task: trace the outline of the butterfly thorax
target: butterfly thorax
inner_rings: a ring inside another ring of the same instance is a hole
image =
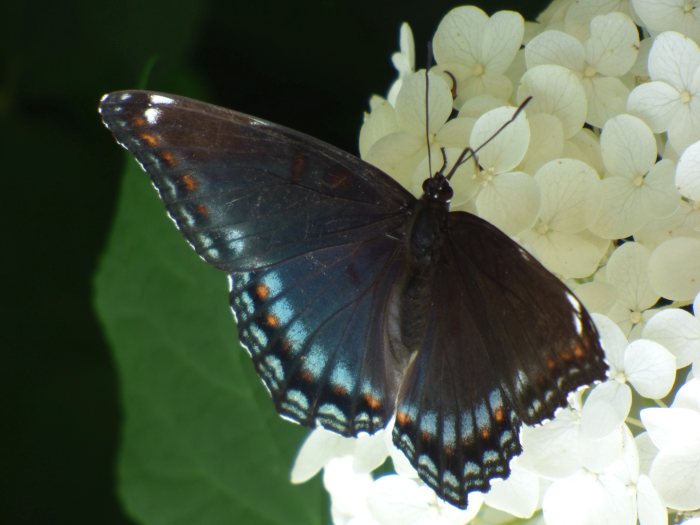
[[[452,196],[452,191],[446,179],[441,174],[426,180],[423,185],[424,194],[415,204],[413,218],[408,230],[409,258],[400,291],[400,322],[402,343],[410,351],[415,350],[424,336],[426,322],[429,318],[428,311],[434,307],[431,300],[431,288],[436,270],[439,266],[437,262],[441,254],[443,244],[447,234],[449,213],[449,201]]]

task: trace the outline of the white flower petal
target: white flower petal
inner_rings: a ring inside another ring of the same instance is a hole
[[[536,475],[515,466],[507,480],[497,479],[492,480],[490,489],[484,498],[486,504],[493,508],[501,510],[520,518],[529,518],[536,511],[539,501],[539,481]]]
[[[615,77],[623,75],[631,68],[635,61],[639,44],[639,33],[632,19],[624,14],[615,12],[596,17],[590,23],[590,38],[585,42],[586,61],[594,66],[600,74]]]
[[[685,408],[700,413],[700,379],[697,378],[689,380],[680,388],[675,397],[672,407],[675,408]]]
[[[574,288],[576,294],[589,312],[599,314],[602,312],[606,312],[615,304],[617,294],[615,288],[608,283],[595,281],[591,281],[580,285]],[[626,345],[626,339],[621,351],[623,352]],[[611,323],[615,323],[610,320]]]
[[[368,504],[372,514],[382,525],[421,525],[431,523],[442,525],[465,524],[471,520],[478,512],[483,502],[483,498],[480,494],[474,493],[469,495],[467,510],[461,510],[441,502],[436,497],[433,491],[419,482],[396,475],[388,475],[375,480],[368,497]]]
[[[643,175],[656,163],[657,152],[656,141],[650,128],[640,119],[631,115],[623,114],[610,119],[606,123],[601,133],[600,141],[602,158],[606,168],[612,175],[624,177],[631,179],[636,176]]]
[[[331,512],[334,523],[343,523],[355,517],[364,517],[370,515],[367,506],[367,496],[373,481],[369,474],[355,474],[352,464],[352,458],[348,456],[342,458],[333,459],[325,466],[323,477],[324,486],[331,496]]]
[[[408,190],[412,192],[413,175],[415,168],[426,155],[425,138],[404,131],[390,134],[376,141],[369,150],[364,160],[372,164],[393,177]],[[419,191],[416,196],[418,197],[423,193]]]
[[[493,180],[484,187],[478,195],[476,201],[477,209],[480,216],[510,235],[515,235],[533,225],[536,219],[540,203],[539,188],[530,175],[520,172],[498,174]]]
[[[576,148],[577,153],[568,155],[569,157],[578,159],[591,166],[599,174],[604,173],[605,169],[602,160],[600,150],[599,137],[594,132],[587,128],[583,128],[576,134],[567,141],[567,144]]]
[[[640,525],[668,525],[668,520],[667,510],[657,491],[648,476],[644,475],[640,475],[636,483],[637,493],[638,516]]]
[[[517,108],[509,107],[501,107],[488,112],[478,119],[473,127],[469,141],[470,145],[474,148],[482,147],[478,152],[479,164],[486,169],[492,169],[496,174],[509,171],[519,164],[527,151],[530,134],[528,122],[524,113],[519,114],[515,121],[511,122],[486,144],[489,139],[512,118]]]
[[[381,138],[399,130],[394,108],[387,100],[376,98],[380,99],[374,103],[371,113],[366,118],[360,131],[359,148],[361,157],[365,159],[371,147]]]
[[[421,137],[425,142],[426,122],[426,95],[426,78],[424,70],[406,75],[402,87],[396,99],[396,115],[398,123],[401,129]],[[434,134],[442,127],[449,117],[452,110],[452,98],[450,88],[441,76],[432,72],[428,74],[429,90],[428,104],[429,112],[429,133]]]
[[[638,243],[627,242],[616,249],[610,257],[606,270],[607,281],[617,288],[619,300],[623,300],[626,305],[642,311],[654,305],[659,297],[649,282],[650,251]]]
[[[568,9],[565,14],[565,27],[567,32],[583,40],[588,37],[590,22],[597,16],[613,12],[620,12],[628,15],[633,16],[632,10],[628,0],[586,0],[571,2]]]
[[[624,369],[624,354],[628,344],[627,338],[617,324],[603,314],[593,313],[592,317],[596,325],[600,338],[601,344],[604,348],[606,361],[611,365],[611,374],[615,374]]]
[[[641,201],[640,206],[650,215],[654,217],[667,217],[681,204],[681,198],[674,184],[674,171],[675,167],[673,162],[667,159],[662,159],[653,166],[645,178],[641,190]]]
[[[459,117],[448,121],[437,133],[435,137],[435,142],[447,148],[453,148],[464,149],[468,144],[471,133],[475,123],[475,119],[467,117]],[[438,158],[435,163],[439,165],[442,161]]]
[[[662,296],[670,300],[687,301],[692,300],[700,290],[700,240],[692,238],[676,238],[663,243],[656,248],[649,259],[649,279],[655,291]]]
[[[697,45],[692,39],[673,31],[667,31],[656,37],[650,53],[648,66],[651,78],[655,81],[662,81],[679,89],[690,85],[693,74],[700,65],[700,50]]]
[[[676,357],[676,368],[684,368],[700,357],[700,320],[685,310],[674,308],[659,311],[646,322],[642,333],[642,337],[658,342],[671,352]]]
[[[620,79],[609,77],[595,77],[590,79],[583,79],[582,84],[586,93],[588,105],[588,110],[586,120],[590,124],[597,127],[601,127],[605,124],[607,120],[619,114],[624,113],[629,90]]]
[[[451,63],[460,63],[470,66],[476,64],[488,18],[485,12],[474,6],[462,6],[451,10],[441,21],[434,35],[432,47],[436,62],[440,64]]]
[[[578,39],[561,31],[552,30],[542,32],[530,41],[525,48],[525,58],[528,69],[540,65],[549,64],[553,64],[562,66],[573,71],[582,71],[584,66],[584,50],[583,46]]]
[[[347,438],[319,427],[309,433],[298,453],[291,472],[291,482],[296,484],[306,482],[314,476],[333,458],[352,454],[356,443],[355,438]]]
[[[678,162],[675,175],[675,183],[678,190],[684,197],[696,201],[700,201],[700,142],[696,142],[688,147],[682,154]]]
[[[578,454],[579,416],[569,409],[564,409],[557,412],[555,419],[547,421],[542,425],[537,427],[523,426],[521,433],[521,443],[523,447],[523,453],[517,461],[520,466],[530,471],[549,478],[566,478],[576,472],[581,466]]]
[[[649,432],[643,432],[635,437],[635,441],[639,456],[639,464],[640,472],[646,474],[650,472],[651,465],[659,450],[653,443],[648,433]]]
[[[667,452],[662,450],[653,463],[650,475],[652,482],[658,490],[666,505],[672,508],[680,510],[694,510],[700,507],[700,445],[693,451],[675,452],[671,451]]]
[[[581,473],[564,480],[558,480],[549,489],[545,495],[543,502],[543,511],[547,525],[598,525],[602,524],[631,525],[635,524],[636,510],[634,502],[623,482],[612,476],[598,476],[585,473]]]
[[[584,278],[590,276],[598,267],[600,262],[606,251],[607,241],[596,243],[590,241],[598,239],[594,237],[589,239],[582,235],[561,233],[557,231],[550,231],[542,235],[537,232],[537,227],[520,235],[519,238],[548,270],[565,278]]]
[[[528,114],[535,113],[550,113],[561,120],[565,137],[569,138],[575,135],[582,127],[585,121],[587,110],[585,91],[580,81],[575,74],[562,66],[552,65],[542,65],[531,68],[523,75],[518,91],[518,101],[523,101],[528,95],[533,97],[527,109]]]
[[[686,408],[647,408],[640,411],[640,417],[654,445],[662,451],[667,450],[677,452],[685,452],[700,444],[700,413],[694,410]]]
[[[653,341],[644,339],[638,339],[630,343],[625,353],[625,373],[629,381],[638,393],[645,397],[653,399],[661,399],[669,393],[674,383],[676,366],[675,357],[663,346]]]
[[[530,132],[530,141],[527,153],[522,163],[522,170],[528,173],[535,173],[541,166],[550,161],[562,156],[564,144],[564,137],[562,125],[560,120],[554,116],[546,113],[535,113],[528,117]]]
[[[601,438],[611,433],[620,427],[629,413],[632,400],[631,392],[628,386],[612,379],[595,386],[591,391],[583,407],[581,423],[581,428],[584,435],[591,439]]]
[[[386,444],[385,430],[380,430],[371,435],[362,432],[355,440],[355,445],[353,455],[353,465],[356,472],[370,472],[377,468],[385,462],[389,454]]]
[[[514,11],[498,11],[488,20],[481,47],[481,59],[487,66],[487,74],[504,73],[512,63],[518,50],[521,46],[524,32],[524,19],[520,14]]]
[[[616,465],[624,464],[625,456],[625,433],[627,430],[625,424],[617,427],[614,431],[605,436],[595,439],[588,439],[581,431],[578,447],[578,452],[582,466],[587,470],[591,472],[601,473],[607,471],[611,468]]]
[[[590,225],[590,231],[606,239],[621,239],[632,235],[648,221],[649,217],[647,210],[643,206],[643,197],[640,188],[632,181],[625,177],[611,177],[602,180],[600,185],[598,215]]]
[[[664,82],[653,81],[643,84],[632,90],[627,100],[627,110],[631,113],[640,117],[648,123],[654,133],[660,133],[666,131],[680,112],[679,99],[680,94],[676,88]]]
[[[574,159],[558,159],[545,164],[535,175],[535,180],[540,187],[541,198],[540,219],[550,228],[559,232],[572,234],[577,233],[585,229],[588,223],[587,211],[588,203],[599,183],[597,174],[589,165]]]
[[[676,210],[666,217],[652,219],[635,233],[635,240],[643,244],[649,248],[653,249],[663,242],[670,239],[678,237],[696,237],[700,238],[700,210],[696,210],[686,202],[681,201]]]
[[[689,3],[684,0],[676,0],[661,2],[657,0],[631,0],[634,8],[644,24],[652,33],[658,33],[670,30],[678,31],[692,38],[697,41],[700,40],[700,20],[698,17],[697,9],[687,9],[686,6],[694,6],[694,3]]]

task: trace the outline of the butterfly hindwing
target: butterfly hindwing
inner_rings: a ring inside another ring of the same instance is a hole
[[[238,322],[240,337],[281,414],[310,427],[318,423],[346,435],[381,429],[393,411],[398,377],[386,339],[391,285],[401,270],[399,262],[406,256],[402,240],[414,198],[387,175],[359,159],[316,139],[259,119],[183,97],[143,91],[132,91],[107,94],[99,105],[102,118],[119,143],[132,153],[149,175],[177,226],[202,259],[229,273],[231,305]]]
[[[444,499],[462,507],[466,505],[467,493],[473,490],[488,491],[490,478],[508,477],[510,459],[520,452],[519,431],[521,423],[535,424],[552,417],[557,408],[565,405],[568,392],[604,377],[606,368],[595,328],[587,312],[566,286],[501,231],[475,216],[461,212],[452,212],[449,217],[449,228],[439,259],[431,288],[431,305],[446,304],[450,308],[431,309],[422,343],[401,384],[394,430],[394,442],[408,457],[423,479]]]
[[[315,422],[344,435],[355,435],[362,431],[372,433],[384,427],[394,409],[399,366],[390,352],[385,327],[388,322],[390,289],[402,268],[400,261],[401,249],[390,239],[375,238],[355,245],[350,249],[344,246],[317,250],[312,257],[301,256],[251,272],[231,275],[231,303],[235,312],[241,341],[248,348],[258,373],[268,388],[280,414],[312,427]]]

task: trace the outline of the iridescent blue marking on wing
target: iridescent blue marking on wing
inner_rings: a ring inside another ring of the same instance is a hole
[[[315,251],[312,256],[298,256],[256,271],[230,274],[231,290],[230,302],[236,316],[241,341],[249,350],[258,373],[270,392],[278,411],[283,415],[308,426],[315,422],[346,435],[353,435],[361,431],[373,432],[384,426],[393,409],[396,387],[392,374],[398,365],[394,361],[385,338],[384,324],[388,322],[388,298],[401,266],[394,250],[400,249],[390,237],[381,237],[358,243]]]

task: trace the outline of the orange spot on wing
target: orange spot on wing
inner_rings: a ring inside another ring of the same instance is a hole
[[[454,456],[455,452],[456,451],[454,446],[452,444],[448,444],[443,447],[443,448],[446,455],[452,457],[450,456]]]
[[[568,363],[569,362],[573,361],[574,357],[573,353],[569,351],[564,351],[559,354],[563,361]]]
[[[346,396],[349,394],[348,393],[347,389],[340,385],[334,385],[333,390],[336,395],[341,396]]]
[[[154,147],[158,144],[158,140],[154,135],[147,133],[142,133],[141,132],[140,137],[149,147]]]
[[[181,176],[179,180],[181,184],[185,189],[186,191],[191,192],[195,191],[198,187],[199,184],[197,180],[193,175],[188,173]]]
[[[505,414],[503,408],[499,406],[495,409],[494,414],[495,421],[498,423],[502,423],[505,419]]]
[[[259,300],[264,300],[268,299],[269,295],[269,287],[263,284],[258,284],[255,288],[255,293]]]
[[[314,375],[311,373],[307,371],[302,371],[301,376],[300,376],[302,380],[308,383],[313,383],[314,381]]]
[[[162,151],[161,153],[161,157],[164,162],[169,166],[172,167],[176,165],[177,161],[174,156],[172,152],[168,151]]]
[[[580,346],[576,346],[574,350],[574,354],[576,358],[581,359],[585,357],[586,353],[584,349]]]
[[[432,439],[432,435],[428,432],[424,431],[422,432],[421,433],[421,439],[422,441],[427,442],[431,440]]]
[[[294,158],[291,171],[291,180],[294,182],[300,182],[303,176],[306,167],[307,161],[303,155],[300,155]]]
[[[400,426],[405,426],[411,423],[412,421],[410,417],[407,413],[403,412],[398,412],[396,417],[396,421],[399,425]]]
[[[556,367],[556,363],[554,359],[550,358],[548,358],[546,364],[546,365],[549,370],[554,370]]]
[[[198,204],[195,209],[197,214],[206,219],[209,215],[209,210],[206,206],[202,204]]]
[[[489,429],[487,428],[484,428],[480,429],[480,436],[481,436],[483,440],[487,440],[490,438],[491,434]]]
[[[364,393],[363,398],[364,400],[371,409],[376,410],[380,408],[381,404],[380,400],[368,393]],[[398,414],[397,417],[398,419]]]
[[[281,342],[281,349],[283,353],[288,353],[291,349],[291,344],[288,339],[284,338]]]
[[[132,120],[132,125],[135,127],[142,127],[146,125],[147,123],[146,119],[141,116],[136,115]]]
[[[349,173],[346,170],[338,169],[332,172],[327,175],[326,180],[331,187],[335,189],[342,187],[346,188],[350,186],[350,181],[351,181]]]
[[[279,319],[274,315],[269,313],[264,316],[264,321],[266,325],[272,328],[276,328],[279,324]]]

